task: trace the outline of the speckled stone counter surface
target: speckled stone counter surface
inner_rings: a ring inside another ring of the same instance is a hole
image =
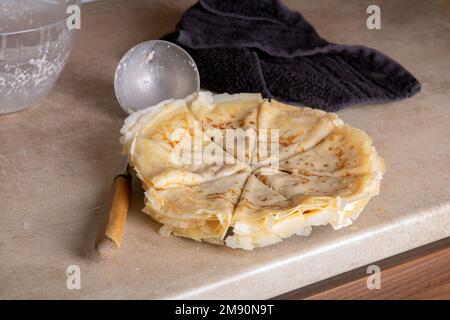
[[[0,298],[269,298],[413,248],[450,236],[450,2],[410,0],[378,1],[382,12],[382,30],[369,31],[366,27],[366,8],[372,1],[284,1],[290,7],[300,10],[325,39],[334,42],[372,46],[395,58],[415,75],[423,85],[422,93],[411,99],[391,104],[351,107],[338,113],[345,121],[369,133],[388,164],[380,195],[372,200],[354,225],[339,231],[326,227],[316,228],[310,237],[294,237],[273,246],[248,252],[178,238],[158,236],[157,224],[140,212],[143,202],[142,191],[135,181],[131,210],[128,217],[123,246],[117,256],[107,261],[97,260],[92,249],[99,222],[103,216],[111,180],[122,166],[118,137],[124,116],[115,99],[113,85],[115,67],[123,54],[136,43],[156,38],[172,30],[183,12],[193,1],[131,0],[127,1],[101,1],[83,6],[82,29],[78,35],[73,53],[65,70],[48,98],[32,108],[22,112],[0,117]],[[70,265],[79,265],[81,272],[81,290],[67,290],[65,270]]]

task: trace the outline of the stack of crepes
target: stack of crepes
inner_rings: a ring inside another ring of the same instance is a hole
[[[294,107],[271,100],[263,100],[259,94],[214,95],[209,92],[202,92],[196,97],[191,96],[183,100],[169,100],[130,115],[126,120],[122,129],[121,143],[145,190],[145,206],[143,211],[162,224],[160,234],[187,237],[196,240],[250,250],[275,243],[295,234],[305,236],[310,234],[312,226],[331,224],[335,230],[349,225],[355,220],[371,198],[379,193],[379,187],[384,171],[383,160],[377,154],[370,137],[362,131],[345,124],[334,114],[315,109]],[[246,134],[231,136],[228,132],[242,132]]]

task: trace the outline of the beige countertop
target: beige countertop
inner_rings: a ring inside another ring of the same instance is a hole
[[[395,58],[415,75],[423,85],[422,93],[411,99],[389,104],[348,108],[338,113],[345,121],[368,132],[373,138],[379,152],[385,158],[388,170],[383,181],[380,195],[372,200],[354,225],[339,231],[326,227],[316,228],[309,238],[294,237],[273,246],[248,252],[171,237],[167,238],[157,235],[157,224],[140,212],[143,202],[142,192],[136,182],[122,249],[118,255],[109,261],[99,261],[92,252],[99,221],[104,214],[105,200],[113,177],[122,166],[118,137],[124,116],[115,99],[113,88],[114,70],[122,55],[136,43],[159,37],[172,30],[183,12],[193,1],[132,0],[128,1],[104,1],[84,5],[82,24],[73,53],[65,70],[48,98],[32,108],[22,112],[0,117],[0,298],[269,298],[398,253],[450,236],[450,4],[445,1],[378,1],[382,11],[382,30],[366,30],[366,9],[371,1],[285,1],[286,5],[300,10],[325,39],[335,42],[372,46]],[[81,272],[81,290],[67,290],[65,270],[70,265],[79,265]]]

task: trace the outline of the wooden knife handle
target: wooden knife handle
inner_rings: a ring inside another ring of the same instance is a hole
[[[116,176],[112,188],[112,194],[113,196],[108,218],[100,229],[95,245],[95,251],[100,257],[105,258],[114,254],[120,247],[124,230],[125,222],[129,207],[131,192],[131,175],[127,172]]]

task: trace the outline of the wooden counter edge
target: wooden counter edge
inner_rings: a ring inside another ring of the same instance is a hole
[[[277,300],[282,299],[292,300],[315,299],[450,299],[450,237],[438,241],[365,266],[336,276],[273,298]],[[378,265],[381,270],[381,289],[367,289],[367,279],[371,274],[366,271],[369,265]]]

